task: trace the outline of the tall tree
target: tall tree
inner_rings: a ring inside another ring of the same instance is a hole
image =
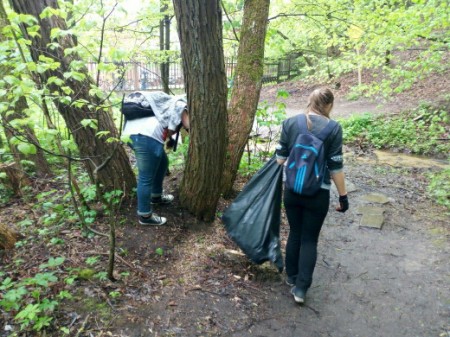
[[[228,111],[228,148],[224,170],[223,183],[223,192],[226,197],[231,193],[233,185],[248,138],[252,128],[261,91],[264,62],[264,45],[269,12],[270,0],[246,0],[244,6],[243,23],[242,23],[237,62],[233,85],[230,105]]]
[[[96,96],[90,96],[90,90],[96,88],[82,60],[74,53],[65,53],[65,50],[74,50],[76,46],[76,38],[68,32],[66,22],[61,16],[52,15],[58,11],[57,0],[10,0],[13,10],[20,14],[28,14],[35,17],[40,27],[39,35],[28,31],[27,26],[22,25],[23,37],[30,41],[30,52],[32,60],[37,63],[44,59],[50,59],[59,63],[59,67],[50,68],[39,74],[41,83],[47,85],[49,97],[58,94],[58,96],[54,103],[74,138],[92,181],[103,185],[105,190],[122,189],[125,193],[129,193],[135,185],[135,177],[124,148],[116,142],[108,142],[106,137],[98,137],[97,132],[104,131],[108,137],[118,137],[118,133],[109,111],[102,109],[102,100]],[[60,35],[54,34],[59,31],[64,33]],[[58,81],[64,84],[58,86]],[[49,7],[54,11],[48,11]]]
[[[178,26],[178,31],[183,62],[185,86],[187,94],[191,128],[190,136],[189,153],[180,191],[181,203],[199,218],[208,221],[214,218],[218,200],[220,196],[221,180],[226,148],[226,131],[227,121],[226,102],[227,90],[223,51],[221,10],[219,0],[173,0]]]
[[[24,112],[28,107],[25,97],[17,97],[12,113],[6,113],[6,111],[1,113],[1,124],[3,127],[8,144],[15,160],[19,167],[22,159],[26,159],[34,162],[37,175],[41,177],[49,176],[52,174],[50,168],[42,150],[40,147],[36,148],[32,153],[26,155],[20,152],[16,146],[12,142],[12,138],[19,135],[24,138],[29,142],[35,144],[39,143],[33,129],[27,124],[17,127],[13,126],[14,121],[23,120],[28,117]],[[3,30],[9,24],[3,2],[0,1],[0,42],[6,41],[7,37],[4,35]],[[9,55],[8,53],[0,66],[0,78],[3,79],[13,69],[8,63]],[[4,89],[9,92],[7,83],[6,82]]]
[[[162,59],[160,66],[161,77],[161,81],[163,86],[163,91],[168,94],[170,93],[169,88],[169,68],[170,64],[168,61],[168,55],[165,51],[170,51],[170,19],[167,13],[168,6],[166,3],[160,5],[160,11],[163,16],[160,21],[160,47]]]

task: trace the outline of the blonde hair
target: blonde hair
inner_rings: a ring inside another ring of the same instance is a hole
[[[311,128],[311,122],[309,116],[310,112],[329,118],[330,113],[332,109],[334,101],[334,96],[332,92],[329,88],[318,88],[313,91],[310,95],[308,99],[308,105],[307,103],[306,113],[308,121],[308,127]]]

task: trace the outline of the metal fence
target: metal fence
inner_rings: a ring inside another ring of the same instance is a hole
[[[104,90],[111,91],[158,90],[163,90],[163,85],[161,77],[161,68],[159,63],[125,62],[115,62],[116,70],[111,73],[105,72],[100,72],[99,86]],[[279,82],[287,80],[298,75],[299,73],[298,65],[295,59],[284,59],[274,63],[265,63],[264,68],[263,83]],[[177,62],[171,62],[169,65],[169,88],[174,89],[180,89],[184,88],[184,81],[182,64]],[[226,58],[225,62],[226,74],[230,84],[233,78],[236,65],[236,59],[232,58]],[[97,76],[98,64],[91,61],[88,65],[88,69],[93,76]],[[109,63],[105,62],[106,66]]]

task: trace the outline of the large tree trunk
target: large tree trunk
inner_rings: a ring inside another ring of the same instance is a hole
[[[185,85],[187,94],[191,128],[188,158],[181,186],[180,197],[182,204],[186,207],[200,219],[211,221],[214,217],[220,193],[221,182],[226,146],[226,127],[227,123],[226,104],[227,91],[222,39],[221,7],[218,0],[174,0],[174,7],[178,25],[178,31],[183,62]]]
[[[230,195],[236,177],[240,162],[242,156],[251,130],[256,112],[261,90],[264,62],[264,44],[268,19],[270,0],[246,0],[244,6],[243,24],[242,24],[237,63],[232,92],[230,105],[228,111],[228,148],[224,170],[223,182],[223,186],[222,190],[225,196]]]
[[[20,129],[14,128],[10,123],[14,120],[27,118],[23,111],[29,107],[24,97],[19,97],[14,108],[14,113],[10,114],[2,113],[1,117],[1,121],[9,147],[18,166],[21,166],[21,160],[25,159],[34,162],[37,176],[43,177],[52,175],[50,168],[42,150],[38,147],[35,154],[24,155],[11,143],[11,139],[16,135],[20,136],[33,144],[39,144],[39,143],[33,129],[27,125],[20,126]],[[3,28],[9,24],[5,10],[2,2],[0,0],[0,41],[6,41],[7,39],[3,33]],[[0,78],[2,78],[10,72],[11,68],[4,60],[0,66]],[[7,85],[4,89],[8,90]]]
[[[72,91],[68,94],[63,92],[60,87],[52,83],[47,86],[50,92],[57,92],[61,97],[70,96],[70,100],[55,100],[54,103],[72,134],[80,152],[92,181],[100,183],[105,190],[120,189],[127,193],[131,192],[136,183],[134,175],[124,148],[117,143],[111,143],[104,141],[109,137],[118,137],[118,133],[109,112],[99,109],[101,103],[98,98],[90,96],[89,91],[94,84],[86,68],[82,68],[77,72],[84,74],[85,78],[81,80],[70,78],[66,79],[63,75],[71,72],[70,66],[73,61],[80,61],[79,57],[72,54],[65,56],[64,50],[75,47],[76,43],[73,36],[69,34],[52,40],[50,36],[52,29],[58,28],[62,30],[67,30],[66,22],[60,17],[54,16],[47,18],[40,18],[41,12],[47,7],[57,8],[57,0],[11,0],[12,7],[17,13],[32,15],[37,19],[41,29],[38,36],[29,35],[25,26],[22,27],[24,36],[31,41],[30,51],[33,61],[38,62],[40,56],[49,57],[61,63],[57,70],[49,70],[41,74],[41,83],[47,83],[49,78],[53,76],[63,80]],[[85,119],[97,119],[98,130],[89,127],[83,127],[81,123]],[[78,107],[70,103],[83,99],[93,104]],[[96,137],[97,131],[108,131],[109,133],[107,137]],[[60,47],[56,48],[49,48],[50,42],[57,42]]]

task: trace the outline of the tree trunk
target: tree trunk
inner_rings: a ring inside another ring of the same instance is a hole
[[[185,85],[187,94],[191,128],[188,158],[180,191],[180,198],[182,205],[186,207],[201,220],[209,221],[213,220],[220,195],[221,179],[223,168],[226,146],[226,129],[227,123],[226,100],[227,91],[222,39],[221,7],[218,0],[174,0],[174,7],[178,25],[178,31],[183,62]]]
[[[10,228],[4,224],[0,223],[0,250],[6,250],[13,249],[17,240],[23,237],[23,236],[14,230]]]
[[[170,93],[169,86],[169,63],[167,60],[168,55],[165,51],[170,50],[170,21],[168,15],[164,15],[160,22],[160,47],[161,55],[163,58],[161,64],[160,63],[161,80],[163,87],[163,91],[168,94]],[[168,4],[163,4],[160,8],[160,13],[166,12],[168,8]]]
[[[49,70],[41,74],[41,83],[47,83],[49,78],[53,76],[63,80],[66,86],[71,89],[69,94],[63,92],[61,88],[54,83],[47,85],[50,93],[59,93],[59,98],[66,97],[66,100],[58,99],[53,102],[64,119],[67,126],[71,132],[78,147],[81,159],[83,158],[91,180],[102,185],[104,190],[120,189],[129,194],[136,183],[134,175],[124,148],[116,142],[106,142],[106,138],[111,137],[118,137],[118,133],[109,112],[99,108],[101,103],[98,98],[90,96],[89,91],[94,84],[86,68],[79,69],[78,73],[85,75],[85,79],[77,80],[70,77],[65,79],[64,74],[68,74],[72,71],[70,67],[72,61],[80,61],[79,56],[72,54],[65,56],[63,50],[76,47],[74,37],[69,34],[51,40],[50,35],[52,30],[58,28],[63,31],[67,30],[66,22],[61,17],[53,16],[46,18],[40,18],[41,12],[47,7],[57,8],[57,0],[11,0],[12,7],[17,13],[33,15],[38,21],[41,29],[38,36],[29,36],[26,26],[22,26],[24,37],[31,41],[30,50],[31,56],[34,62],[38,62],[40,56],[49,57],[60,63],[60,68],[53,70]],[[93,119],[97,121],[98,129],[82,126],[81,121],[86,119]],[[92,104],[81,107],[76,106],[70,103],[82,99]],[[96,136],[97,131],[108,131],[108,137],[100,137]],[[48,47],[51,42],[57,42],[60,47],[56,48]]]
[[[4,172],[7,177],[7,183],[9,185],[15,196],[22,196],[22,187],[27,186],[31,184],[28,178],[24,173],[20,165],[14,162],[14,163],[0,165],[0,172]]]
[[[259,100],[262,83],[264,60],[264,46],[269,10],[270,0],[246,0],[244,6],[243,22],[241,32],[237,63],[230,104],[228,111],[228,147],[224,171],[222,191],[226,197],[231,194],[233,186],[248,137],[251,131]]]
[[[25,155],[20,152],[17,147],[11,144],[11,140],[16,134],[27,141],[33,144],[39,144],[39,143],[33,129],[27,125],[23,125],[20,130],[12,127],[11,122],[14,120],[23,119],[27,117],[23,112],[28,106],[25,97],[19,97],[15,104],[14,113],[10,114],[3,113],[1,116],[1,121],[9,147],[17,164],[21,167],[21,159],[29,160],[35,163],[36,172],[38,177],[44,177],[53,175],[42,150],[38,147],[35,154]],[[9,24],[5,10],[2,2],[0,0],[0,41],[6,41],[7,39],[2,32],[3,28]],[[0,66],[0,77],[2,78],[10,72],[11,68],[4,60]],[[5,90],[10,91],[7,84]],[[10,57],[7,53],[6,58]]]

